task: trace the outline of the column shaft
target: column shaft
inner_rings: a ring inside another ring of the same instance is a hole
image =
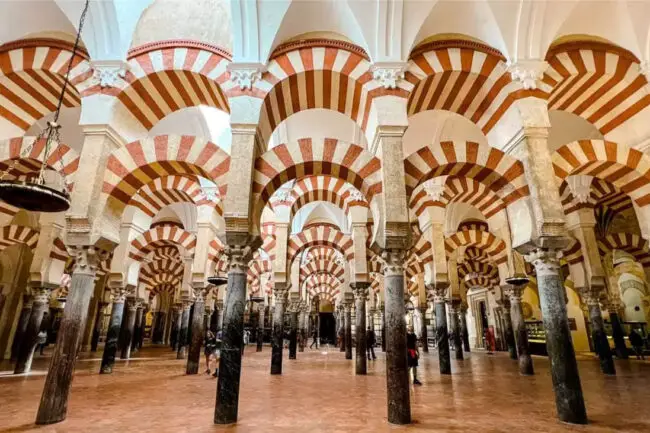
[[[265,308],[262,304],[259,309],[258,325],[257,340],[257,346],[256,351],[261,353],[263,346],[264,330],[265,312]]]
[[[111,311],[111,316],[105,342],[100,369],[100,373],[103,374],[112,373],[113,368],[117,351],[117,347],[120,330],[124,312],[125,305],[124,295],[115,293]]]
[[[30,371],[33,358],[34,352],[38,343],[38,338],[44,314],[48,308],[50,291],[46,289],[40,289],[32,288],[33,295],[32,296],[33,299],[31,311],[25,333],[19,348],[14,374],[26,373]]]
[[[465,304],[464,308],[462,305],[459,314],[460,321],[461,331],[462,340],[464,349],[467,353],[471,351],[469,341],[469,336],[466,315],[467,307]]]
[[[597,355],[599,356],[601,371],[607,375],[615,375],[616,372],[611,350],[604,327],[604,323],[600,307],[597,300],[594,302],[588,305],[590,318],[592,329],[592,337]]]
[[[510,294],[510,307],[511,321],[517,348],[520,374],[525,375],[534,375],[534,370],[532,360],[529,350],[528,343],[527,332],[523,315],[521,300],[521,296],[522,288],[513,288]]]
[[[352,340],[351,317],[351,305],[346,303],[345,308],[345,358],[352,360]]]
[[[201,355],[201,347],[203,340],[204,333],[203,328],[203,322],[205,305],[202,292],[199,296],[196,296],[194,304],[194,308],[191,325],[192,329],[190,346],[186,369],[186,374],[198,374]]]
[[[514,360],[518,360],[518,356],[516,344],[515,339],[515,335],[513,329],[511,315],[511,310],[510,301],[504,301],[504,308],[503,319],[505,330],[505,336],[507,347],[508,347],[509,357]]]
[[[427,307],[420,307],[421,319],[421,324],[420,335],[423,352],[427,353],[429,352],[428,343],[428,337],[426,321],[426,313]]]
[[[619,359],[628,359],[628,352],[625,343],[624,336],[624,332],[620,320],[618,313],[610,310],[609,315],[612,328],[613,337],[615,345],[616,355]]]
[[[132,341],[131,342],[131,353],[135,353],[139,350],[140,344],[144,330],[142,326],[143,318],[143,310],[142,306],[138,306],[136,311],[135,318],[135,323]]]
[[[24,338],[28,325],[31,314],[32,305],[31,300],[31,296],[24,294],[23,297],[23,304],[16,329],[14,333],[14,338],[12,343],[12,347],[10,356],[10,360],[14,361],[18,355],[19,349]]]
[[[275,304],[273,315],[272,345],[271,368],[271,375],[277,375],[282,374],[283,342],[284,311],[286,291],[279,291],[276,286]]]
[[[102,331],[103,325],[104,309],[107,304],[103,302],[99,302],[98,305],[95,319],[93,332],[91,342],[91,352],[96,352],[98,347],[99,341]]]
[[[358,375],[363,375],[367,374],[367,352],[366,319],[366,304],[367,288],[355,288],[355,306],[356,310],[355,314],[356,350],[356,364],[355,373]]]
[[[179,317],[181,318],[177,340],[177,359],[181,359],[185,358],[187,349],[187,344],[188,332],[190,313],[191,303],[188,301],[184,301],[183,304],[182,312]]]
[[[298,320],[298,312],[293,309],[290,313],[290,322],[291,328],[290,326],[289,343],[289,359],[297,359],[297,342]]]
[[[451,368],[450,353],[448,341],[448,336],[447,317],[444,297],[437,297],[434,304],[436,319],[436,338],[439,357],[439,364],[440,374],[451,374]]]
[[[128,305],[126,309],[127,314],[125,324],[123,338],[123,343],[121,349],[120,359],[130,359],[131,349],[134,333],[136,320],[137,310],[136,304],[134,300],[131,300]]]
[[[451,308],[451,331],[453,338],[454,342],[455,360],[464,360],[461,331],[459,321],[459,301],[452,301]]]

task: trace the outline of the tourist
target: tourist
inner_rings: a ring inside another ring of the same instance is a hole
[[[310,350],[315,345],[316,345],[316,349],[318,349],[318,337],[316,328],[314,328],[312,336],[313,340],[310,346]]]
[[[376,360],[376,356],[375,354],[374,347],[376,344],[376,338],[374,330],[370,327],[368,327],[367,332],[367,352],[368,360],[371,360],[371,354],[372,356],[372,360]]]
[[[628,337],[631,344],[635,352],[637,359],[644,360],[643,345],[643,338],[632,328]]]
[[[206,364],[206,369],[205,373],[210,375],[211,371],[210,366],[210,361],[212,357],[216,357],[217,343],[215,335],[208,329],[204,342],[204,352]]]
[[[419,354],[418,343],[418,339],[416,334],[415,334],[412,326],[409,326],[407,336],[407,345],[408,365],[409,369],[413,371],[413,384],[416,385],[423,385],[417,378],[417,371]]]

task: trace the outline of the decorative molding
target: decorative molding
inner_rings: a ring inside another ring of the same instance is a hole
[[[93,246],[82,246],[72,245],[68,247],[70,254],[74,259],[73,275],[76,274],[83,274],[95,276],[101,262],[107,258],[111,254],[107,251]]]
[[[426,180],[423,184],[423,188],[428,195],[435,201],[440,201],[444,192],[446,183],[447,176],[441,176]]]
[[[609,43],[596,41],[570,41],[551,46],[547,52],[545,59],[546,61],[560,53],[565,52],[583,50],[603,51],[616,54],[629,60],[635,63],[639,63],[639,59],[630,51],[621,47]]]
[[[383,272],[385,277],[396,276],[404,276],[404,269],[406,254],[404,250],[398,249],[389,249],[382,252],[381,256],[384,262],[384,267]]]
[[[338,40],[322,38],[317,38],[313,39],[299,40],[284,43],[275,48],[268,59],[272,60],[275,58],[292,51],[309,48],[319,48],[317,47],[342,49],[357,54],[365,59],[365,60],[370,61],[369,56],[363,48],[350,42]]]
[[[230,73],[230,80],[238,87],[243,90],[252,90],[255,82],[262,79],[262,76],[265,71],[265,65],[258,63],[230,63],[227,67],[227,69]]]
[[[505,56],[498,50],[487,45],[473,41],[461,39],[450,39],[446,40],[440,40],[428,42],[417,46],[411,52],[409,59],[412,59],[417,56],[426,52],[450,48],[466,48],[481,52],[498,57],[501,61],[506,61]]]
[[[535,266],[537,277],[553,275],[559,277],[560,265],[558,257],[558,251],[551,249],[545,249],[539,248],[526,255],[526,260]]]
[[[186,39],[172,39],[168,40],[158,41],[144,44],[130,49],[126,55],[129,60],[152,51],[177,48],[192,48],[204,50],[221,56],[232,62],[232,56],[230,52],[218,46],[198,41]]]
[[[591,187],[593,179],[593,176],[583,175],[573,175],[566,178],[567,184],[570,191],[578,203],[584,204],[590,202],[591,198]]]
[[[93,70],[93,78],[94,84],[98,84],[102,88],[113,87],[117,87],[118,78],[121,79],[125,79],[126,75],[130,68],[129,64],[120,60],[107,60],[105,61],[91,61],[91,66]]]
[[[372,65],[370,69],[374,80],[378,81],[386,89],[396,89],[400,81],[405,79],[405,72],[408,68],[408,64],[403,62],[380,62]]]
[[[11,51],[16,49],[29,48],[33,48],[45,46],[53,48],[56,48],[72,52],[74,47],[74,43],[52,38],[35,38],[31,39],[24,39],[13,41],[0,45],[0,53]],[[90,57],[87,51],[84,47],[80,46],[77,49],[77,55],[88,61]]]
[[[521,82],[524,89],[527,90],[535,90],[538,86],[538,82],[542,80],[545,72],[548,69],[549,65],[546,61],[534,59],[527,59],[525,60],[520,60],[514,63],[510,63],[507,65],[507,69],[513,80]]]

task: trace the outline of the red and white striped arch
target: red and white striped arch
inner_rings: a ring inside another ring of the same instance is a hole
[[[228,80],[229,74],[226,68],[230,61],[230,55],[219,48],[208,44],[189,41],[177,41],[173,40],[149,44],[133,49],[129,52],[129,70],[113,91],[126,109],[148,130],[169,114],[184,108],[205,105],[229,112],[229,103],[225,94],[232,85]]]
[[[307,278],[303,283],[306,287],[308,292],[312,296],[321,291],[325,291],[334,297],[340,292],[339,288],[341,284],[339,280],[331,275],[324,273],[315,274]]]
[[[230,164],[230,156],[215,144],[202,138],[191,136],[180,136],[162,135],[133,142],[116,150],[109,156],[103,186],[103,192],[113,199],[122,207],[126,206],[139,189],[158,178],[176,175],[197,176],[202,176],[214,182],[219,188],[219,195],[224,196],[227,190],[226,177]]]
[[[36,137],[25,137],[10,138],[6,140],[0,141],[0,172],[6,172],[9,176],[19,178],[37,176],[39,172],[41,163],[45,162],[48,166],[62,173],[68,177],[68,184],[72,181],[79,164],[79,156],[77,152],[66,145],[61,143],[53,149],[50,149],[47,157],[44,161],[45,153],[45,140],[43,139],[36,141]]]
[[[486,253],[497,265],[507,262],[507,252],[505,242],[501,239],[488,232],[476,230],[466,230],[456,233],[450,236],[445,239],[445,249],[448,259],[452,253],[460,247],[468,247],[472,246]]]
[[[62,261],[63,262],[67,262],[70,257],[65,244],[59,237],[56,237],[53,242],[49,257],[54,260]]]
[[[26,132],[36,121],[56,110],[58,99],[63,88],[64,77],[72,54],[72,47],[69,43],[53,39],[36,38],[22,40],[0,45],[0,116]],[[88,54],[81,49],[74,58],[70,75],[70,84],[67,88],[63,101],[63,107],[76,107],[81,105],[81,92],[91,85],[93,72],[88,61]]]
[[[542,82],[552,87],[548,102],[548,110],[562,110],[581,116],[599,129],[602,134],[607,134],[621,125],[627,120],[650,105],[650,97],[646,89],[648,82],[641,70],[638,59],[629,51],[609,44],[591,41],[585,42],[574,41],[551,48],[546,59],[550,66],[544,75]]]
[[[560,147],[553,153],[552,158],[553,167],[556,175],[559,179],[558,185],[570,175],[588,175],[600,178],[612,184],[623,192],[627,194],[640,206],[650,205],[650,157],[639,151],[614,142],[599,140],[579,140]]]
[[[446,179],[443,193],[439,200],[434,200],[426,191],[423,184],[415,188],[411,197],[409,206],[414,212],[416,216],[420,216],[425,210],[430,206],[445,208],[449,203],[465,203],[476,208],[488,219],[507,207],[506,203],[493,191],[487,186],[477,180],[466,177],[451,176]]]
[[[159,247],[153,250],[153,260],[160,259],[164,259],[181,262],[182,260],[179,250],[176,246],[172,245],[165,246]]]
[[[140,270],[139,279],[139,283],[144,285],[146,290],[161,284],[172,284],[178,286],[182,281],[184,268],[184,264],[175,260],[163,259],[159,259],[145,264]]]
[[[498,268],[490,263],[480,262],[472,260],[465,260],[461,263],[458,263],[457,267],[458,275],[461,279],[465,279],[466,276],[470,275],[475,274],[487,277],[490,279],[495,281],[497,285],[499,281]]]
[[[431,244],[424,236],[420,236],[417,240],[411,252],[417,259],[422,266],[428,265],[433,262],[433,249]]]
[[[449,111],[462,115],[476,124],[486,134],[491,130],[515,100],[534,95],[545,95],[542,90],[533,91],[523,90],[520,83],[512,80],[503,55],[495,49],[478,43],[461,40],[448,40],[429,43],[417,49],[412,55],[406,75],[406,80],[414,85],[408,104],[408,116],[424,111],[435,109]],[[550,92],[550,85],[545,89]]]
[[[256,159],[253,188],[253,192],[260,195],[264,206],[268,202],[273,193],[288,181],[314,175],[325,175],[343,180],[351,184],[363,194],[369,203],[377,193],[381,193],[382,189],[380,160],[361,147],[356,145],[330,138],[318,139],[307,138],[286,144],[281,144],[266,152]]]
[[[321,260],[312,260],[304,264],[300,269],[300,279],[304,280],[310,276],[319,273],[326,273],[333,276],[339,280],[339,281],[343,282],[344,272],[345,274],[344,268],[339,264],[333,261]]]
[[[4,226],[0,231],[0,251],[1,251],[10,246],[17,244],[24,244],[33,251],[38,243],[39,231],[33,229],[29,227],[16,225],[10,225],[8,226]]]
[[[429,179],[446,175],[472,178],[488,187],[498,195],[507,205],[529,194],[529,190],[525,179],[523,166],[520,161],[492,147],[472,142],[445,141],[438,144],[422,148],[408,157],[405,161],[405,169],[407,193],[409,197],[420,184]]]
[[[131,198],[128,204],[136,207],[143,211],[148,216],[153,217],[163,208],[174,203],[192,203],[198,206],[208,206],[214,208],[220,216],[223,212],[220,202],[209,200],[203,193],[198,179],[192,176],[181,176],[173,175],[155,179],[140,189],[135,196]]]
[[[175,226],[159,226],[143,233],[131,241],[131,247],[129,253],[129,257],[137,261],[141,261],[151,252],[156,248],[172,245],[176,245],[183,248],[188,255],[193,255],[196,244],[196,236],[193,234]]]
[[[480,275],[475,275],[465,280],[465,285],[469,288],[479,287],[481,288],[490,289],[496,285],[499,281],[496,282],[492,279],[488,277]]]
[[[169,295],[173,295],[175,291],[178,286],[174,284],[166,283],[160,283],[151,288],[149,298],[152,299],[157,295],[163,294],[164,293],[168,293]]]
[[[318,260],[335,261],[342,257],[341,253],[336,249],[332,247],[328,246],[319,246],[310,248],[307,254],[307,261]]]
[[[353,260],[354,256],[353,241],[351,237],[329,226],[316,226],[293,235],[289,238],[287,250],[287,261],[290,266],[294,259],[303,249],[316,246],[328,246],[333,248],[340,252],[347,261]]]
[[[614,233],[598,240],[598,244],[601,255],[604,255],[616,249],[624,251],[632,255],[640,263],[645,267],[646,266],[650,265],[650,244],[644,239],[636,235],[628,233]]]
[[[630,197],[605,180],[594,177],[591,183],[591,187],[589,196],[586,202],[575,197],[572,193],[566,181],[562,182],[560,189],[560,195],[565,214],[568,214],[583,208],[592,208],[600,206],[604,207],[607,212],[611,213],[612,216],[633,207]]]
[[[562,257],[566,260],[567,264],[571,265],[580,263],[584,261],[584,257],[582,253],[581,247],[581,243],[576,239],[572,238],[569,244],[562,253]]]
[[[326,40],[311,40],[287,44],[276,49],[263,77],[255,83],[254,95],[263,98],[263,102],[259,125],[263,139],[267,141],[279,124],[293,114],[307,109],[322,108],[337,111],[351,118],[365,131],[373,99],[385,95],[392,95],[407,98],[412,85],[404,80],[399,84],[399,88],[392,90],[385,89],[378,83],[372,79],[371,64],[362,49],[346,42]]]

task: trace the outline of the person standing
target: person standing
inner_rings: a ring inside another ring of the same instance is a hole
[[[408,365],[409,369],[413,371],[413,384],[416,385],[423,385],[417,378],[417,371],[419,355],[418,343],[418,339],[416,334],[415,334],[412,326],[409,326],[407,336],[407,345]]]
[[[314,345],[316,345],[316,349],[318,349],[318,337],[316,329],[314,328],[312,336],[313,338],[313,340],[310,346],[310,349],[313,348]]]
[[[367,352],[368,360],[371,360],[371,354],[372,356],[372,360],[376,360],[376,356],[375,353],[374,348],[376,344],[376,338],[374,330],[370,327],[369,326],[366,332],[367,344]]]
[[[205,374],[211,374],[210,362],[212,357],[216,358],[216,354],[217,346],[216,338],[212,332],[208,329],[204,342],[204,352],[206,364],[206,369]]]

